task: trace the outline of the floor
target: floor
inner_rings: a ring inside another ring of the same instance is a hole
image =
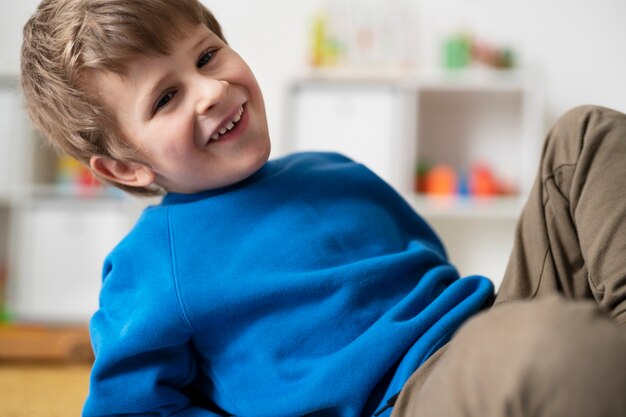
[[[0,417],[65,417],[80,416],[83,404],[88,392],[88,384],[90,368],[90,364],[42,364],[0,362]]]

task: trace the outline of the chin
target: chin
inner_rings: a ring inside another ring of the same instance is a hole
[[[259,153],[252,163],[250,165],[250,171],[249,171],[247,176],[245,177],[252,175],[260,169],[268,161],[270,154],[270,149],[268,145],[268,149],[261,153]]]
[[[271,149],[269,143],[266,148],[254,153],[254,154],[247,157],[235,172],[233,172],[234,175],[228,180],[226,185],[230,185],[244,180],[252,175],[262,168],[268,160],[270,155]]]
[[[251,175],[263,166],[268,160],[270,156],[271,150],[271,144],[268,139],[267,145],[256,154],[253,162],[250,164],[254,166],[253,171],[249,174]]]

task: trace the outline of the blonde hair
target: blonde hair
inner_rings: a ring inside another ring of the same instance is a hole
[[[86,87],[84,74],[92,70],[104,70],[123,74],[127,63],[137,56],[167,54],[173,40],[181,38],[187,29],[203,24],[224,41],[220,25],[212,14],[198,0],[43,0],[34,14],[25,25],[21,56],[21,82],[28,112],[32,120],[54,147],[88,166],[91,156],[103,156],[126,162],[137,162],[137,151],[125,140],[112,115],[108,114]],[[131,187],[115,183],[114,185],[133,194],[148,195],[160,194],[160,190],[150,187]]]

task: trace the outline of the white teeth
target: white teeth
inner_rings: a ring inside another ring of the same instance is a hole
[[[241,107],[238,112],[235,116],[234,120],[232,120],[236,123],[240,120],[243,112],[243,107]]]
[[[236,124],[240,121],[244,110],[242,106],[237,113],[234,117],[232,121],[228,123],[225,127],[221,129],[210,137],[211,140],[217,140],[221,137],[220,136],[233,129]]]

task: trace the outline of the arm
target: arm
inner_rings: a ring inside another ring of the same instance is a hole
[[[143,245],[137,251],[133,245],[115,250],[105,263],[103,285],[100,296],[100,308],[92,319],[90,330],[96,358],[91,377],[89,395],[83,411],[83,416],[145,416],[149,415],[199,417],[214,417],[219,415],[194,405],[184,392],[197,375],[197,359],[190,345],[193,329],[182,312],[171,275],[171,263],[167,248],[162,249],[148,242],[143,235],[138,241]]]
[[[119,326],[107,317],[107,312],[100,310],[93,319],[91,327],[96,359],[91,375],[90,392],[84,411],[84,416],[150,415],[208,417],[218,415],[193,406],[183,391],[196,374],[196,365],[191,351],[180,332],[172,332],[166,329],[157,340],[144,332],[137,332],[130,323],[127,328]],[[152,328],[153,331],[161,333],[162,329]]]

